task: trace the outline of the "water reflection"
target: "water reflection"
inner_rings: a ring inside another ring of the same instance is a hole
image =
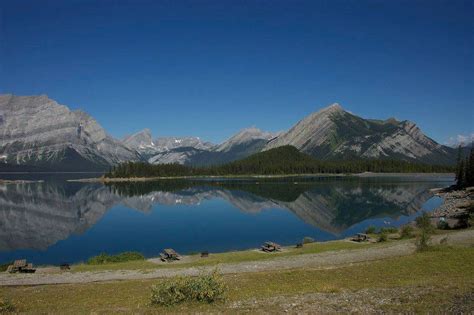
[[[111,185],[52,182],[0,186],[0,252],[24,249],[45,250],[52,245],[73,235],[81,235],[97,223],[109,209],[119,205],[150,214],[157,205],[188,205],[199,211],[203,202],[216,199],[223,200],[228,205],[252,216],[247,216],[245,220],[254,220],[264,209],[280,209],[288,211],[307,224],[336,238],[344,236],[349,229],[365,221],[380,218],[390,218],[396,221],[399,217],[414,215],[432,195],[428,189],[449,184],[450,179],[431,181],[414,181],[387,179],[319,179],[303,180],[302,179],[287,181],[163,181],[150,183],[124,183]],[[173,220],[180,224],[179,212]],[[210,234],[214,231],[203,231]],[[139,230],[140,226],[134,227]]]

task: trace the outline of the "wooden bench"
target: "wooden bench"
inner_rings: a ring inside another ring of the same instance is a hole
[[[32,263],[27,263],[26,259],[22,259],[20,260],[15,260],[13,264],[7,267],[7,271],[10,273],[14,273],[18,272],[23,273],[33,273],[37,270],[34,268]]]
[[[204,258],[209,257],[209,252],[207,251],[203,251],[205,252],[201,252],[201,258]]]
[[[353,238],[352,236],[351,240],[357,242],[361,242],[368,241],[369,238],[367,234],[361,233],[356,234]]]
[[[279,244],[272,242],[266,242],[261,246],[261,250],[266,252],[270,252],[279,251],[281,250],[281,246]]]
[[[165,262],[170,262],[176,260],[180,260],[180,256],[175,250],[171,249],[166,249],[162,252],[164,253],[160,253],[160,259]]]
[[[296,246],[296,248],[302,248],[303,247],[303,243],[297,243]]]

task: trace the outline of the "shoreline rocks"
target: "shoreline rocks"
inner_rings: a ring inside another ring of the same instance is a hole
[[[447,223],[447,227],[452,228],[460,227],[466,223],[462,223],[469,217],[469,209],[474,208],[474,187],[468,187],[460,190],[454,190],[450,188],[433,190],[435,196],[443,197],[443,204],[436,209],[431,213],[431,217],[435,220],[437,224],[443,221]]]

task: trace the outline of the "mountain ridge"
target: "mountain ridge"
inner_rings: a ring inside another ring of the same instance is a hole
[[[340,104],[336,103],[312,113],[295,123],[289,130],[278,133],[263,131],[255,127],[244,128],[221,143],[216,145],[202,140],[198,137],[159,137],[154,139],[150,129],[144,129],[122,139],[118,140],[108,135],[93,117],[80,110],[71,110],[66,106],[57,103],[46,95],[28,96],[16,96],[12,94],[2,94],[0,98],[0,161],[7,165],[28,166],[58,170],[104,170],[113,165],[126,161],[146,161],[153,164],[172,163],[201,166],[222,164],[238,160],[259,152],[282,146],[290,145],[315,158],[323,160],[362,159],[393,159],[419,163],[440,164],[454,164],[456,157],[456,150],[438,143],[424,134],[415,123],[407,120],[399,121],[393,118],[383,120],[375,119],[365,119],[344,110]]]

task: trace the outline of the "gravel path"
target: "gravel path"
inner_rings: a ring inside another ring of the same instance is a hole
[[[217,265],[220,273],[227,274],[279,270],[307,267],[325,269],[345,265],[408,255],[416,249],[412,241],[400,241],[381,247],[372,247],[350,250],[343,250],[286,257],[278,257],[270,260],[224,264]],[[169,277],[177,275],[196,275],[203,271],[211,271],[217,266],[207,266],[205,267],[195,267],[171,269],[167,268],[142,271],[138,270],[118,270],[70,273],[71,272],[58,273],[16,274],[0,273],[0,286],[60,284],[73,283],[84,283],[119,280],[146,279]],[[448,239],[448,244],[474,244],[474,230],[465,230],[449,234]],[[438,235],[433,238],[433,243],[438,243],[446,235]]]

